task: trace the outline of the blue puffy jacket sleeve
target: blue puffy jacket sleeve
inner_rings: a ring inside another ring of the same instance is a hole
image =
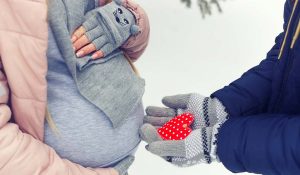
[[[284,38],[285,33],[283,32],[276,38],[275,42],[276,42],[272,49],[268,53],[266,59],[262,61],[259,65],[251,69],[242,75],[242,77],[237,80],[233,82],[228,86],[215,92],[211,96],[219,99],[223,104],[231,117],[240,116],[252,115],[264,112],[266,112],[268,106],[268,102],[271,95],[271,86],[272,82],[273,68],[277,61],[279,55],[282,42]],[[287,0],[285,4],[284,19],[284,31],[285,31],[287,27],[289,18],[291,14],[292,9],[292,5],[291,0]]]
[[[217,153],[221,162],[223,163],[226,168],[235,173],[244,172],[248,172],[266,175],[300,175],[300,116],[270,115],[265,114],[265,115],[250,116],[239,118],[232,118],[227,121],[220,130],[218,142],[218,148]]]

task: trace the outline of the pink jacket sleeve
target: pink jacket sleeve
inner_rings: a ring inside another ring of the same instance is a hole
[[[3,71],[3,67],[2,62],[0,57],[0,127],[4,125],[10,120],[11,112],[11,111],[7,104],[8,103],[9,95],[9,89],[6,77]]]
[[[65,159],[60,158],[57,154],[52,148],[29,135],[24,133],[19,129],[18,125],[8,122],[11,117],[11,111],[7,104],[9,96],[9,90],[6,78],[2,70],[2,65],[0,61],[0,158],[0,174],[7,175],[14,175],[18,174],[27,175],[92,175],[116,175],[117,173],[111,168],[101,169],[97,169],[85,168],[77,164],[71,162]]]
[[[128,9],[135,15],[137,24],[138,25],[140,30],[138,34],[129,38],[127,42],[123,44],[122,49],[125,53],[132,61],[136,61],[144,52],[147,46],[149,41],[150,31],[150,26],[148,17],[146,13],[142,7],[135,3],[131,0],[122,0],[124,6]],[[99,0],[99,5],[102,6],[105,4],[106,0]]]
[[[18,125],[8,122],[11,118],[11,110],[7,104],[9,97],[9,89],[6,77],[3,71],[1,60],[0,63],[0,158],[0,175],[16,175],[21,173],[23,175],[117,175],[118,173],[111,168],[101,169],[103,168],[96,169],[86,168],[79,165],[71,162],[65,159],[60,158],[57,154],[52,148],[29,135],[24,133],[19,129]]]
[[[71,162],[65,159],[61,159],[55,152],[52,148],[35,139],[30,135],[21,132],[17,125],[9,123],[3,126],[4,120],[2,117],[1,120],[2,125],[0,129],[0,170],[0,174],[13,175],[19,174],[26,175],[115,175],[116,173],[111,168],[103,169],[93,169],[85,168],[77,164]]]
[[[18,89],[20,93],[24,87],[17,87],[18,83],[16,83],[18,80],[17,76],[20,71],[15,74],[14,69],[20,69],[27,74],[27,78],[36,81],[43,81],[43,75],[36,76],[32,74],[32,71],[27,71],[33,68],[40,72],[44,72],[45,54],[42,50],[46,50],[47,36],[47,27],[46,17],[47,11],[46,0],[30,0],[24,1],[0,0],[0,56],[0,143],[0,174],[3,175],[88,175],[114,175],[118,173],[111,168],[103,169],[94,169],[86,168],[59,157],[55,151],[47,145],[29,135],[24,133],[20,130],[18,125],[8,122],[11,117],[11,111],[7,104],[9,97],[9,89]],[[14,87],[8,88],[8,84],[4,72],[10,73],[10,77],[16,78],[9,80],[14,82]],[[30,60],[32,64],[23,64],[25,61]],[[21,38],[22,42],[20,44],[16,38]],[[27,57],[28,52],[33,55]],[[2,63],[7,66],[2,68]],[[39,58],[38,61],[34,59],[35,57]],[[12,46],[10,47],[3,47],[5,46]]]

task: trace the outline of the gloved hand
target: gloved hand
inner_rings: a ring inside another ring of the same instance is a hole
[[[216,154],[218,133],[220,128],[227,119],[228,115],[225,108],[219,100],[215,98],[214,99],[193,93],[195,94],[190,94],[171,96],[163,98],[162,103],[169,108],[149,107],[146,110],[147,115],[144,120],[145,124],[140,128],[140,137],[149,144],[146,149],[172,163],[179,166],[189,166],[200,163],[210,163],[213,161],[218,159]],[[186,112],[194,114],[195,120],[191,127],[193,131],[185,140],[175,141],[164,141],[158,134],[156,128],[161,126],[176,116]]]
[[[149,123],[154,126],[160,127],[170,120],[174,117],[183,113],[187,112],[193,114],[195,118],[193,125],[191,126],[193,130],[199,129],[205,127],[211,127],[218,123],[225,122],[226,118],[228,114],[225,110],[225,108],[219,100],[215,98],[212,99],[208,97],[205,97],[199,94],[193,93],[191,94],[179,95],[164,97],[162,101],[163,104],[169,108],[155,107],[151,106],[146,109],[146,115],[144,119],[144,123]]]
[[[76,52],[76,57],[82,57],[95,51],[96,51],[92,56],[93,59],[104,57],[111,53],[122,45],[130,36],[135,34],[139,32],[139,28],[136,24],[135,26],[136,20],[133,14],[127,9],[123,7],[120,0],[116,0],[102,7],[100,7],[88,13],[88,17],[81,27],[75,31],[72,37],[73,46]]]
[[[212,163],[211,150],[212,135],[213,127],[207,127],[200,129],[193,130],[191,134],[184,140],[174,141],[168,140],[166,141],[161,139],[161,137],[159,136],[155,127],[149,124],[144,124],[140,130],[140,137],[150,145],[146,145],[146,149],[152,153],[157,155],[163,158],[167,161],[175,165],[180,166],[191,166],[200,163]]]

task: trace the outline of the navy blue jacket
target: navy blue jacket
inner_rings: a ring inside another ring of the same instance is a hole
[[[219,134],[217,154],[226,168],[233,172],[248,172],[269,175],[300,175],[300,36],[300,2],[297,0],[287,0],[285,4],[284,17],[284,30],[276,39],[276,43],[268,54],[266,59],[262,61],[259,65],[246,72],[241,78],[220,90],[212,94],[212,97],[217,97],[225,106],[231,118],[222,126]]]

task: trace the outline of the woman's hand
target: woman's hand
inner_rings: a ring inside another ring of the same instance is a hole
[[[98,59],[103,57],[104,55],[102,51],[100,50],[96,51],[96,46],[90,41],[86,35],[86,31],[84,27],[82,26],[81,26],[74,32],[71,39],[73,44],[73,47],[76,53],[76,56],[79,57],[83,57],[93,52],[94,52],[92,56],[93,59]]]
[[[76,55],[79,58],[87,55],[92,53],[92,59],[96,59],[104,57],[111,53],[122,46],[127,40],[130,36],[138,33],[139,29],[137,25],[135,25],[136,21],[134,15],[127,9],[121,5],[120,5],[115,2],[113,2],[100,8],[97,8],[90,12],[91,15],[87,18],[79,28],[74,32],[71,38]]]

